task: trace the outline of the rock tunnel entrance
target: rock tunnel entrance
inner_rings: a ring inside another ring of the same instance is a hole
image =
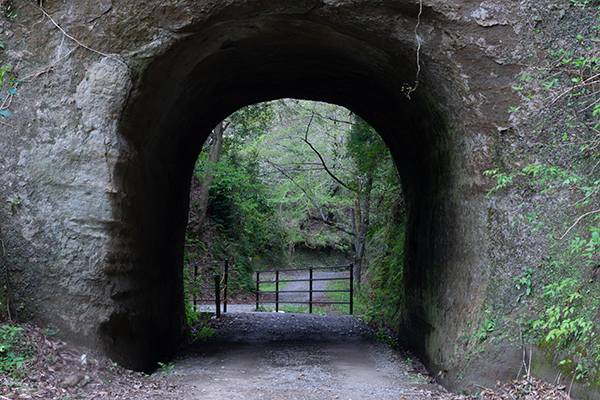
[[[172,351],[185,335],[182,275],[184,234],[187,225],[189,185],[194,163],[207,136],[215,125],[234,111],[246,105],[286,97],[328,102],[344,106],[362,117],[381,135],[391,152],[401,176],[408,211],[403,309],[404,335],[409,344],[427,361],[431,353],[427,340],[440,319],[436,300],[439,280],[456,259],[466,239],[452,234],[454,223],[461,214],[453,211],[451,191],[455,172],[452,138],[456,135],[449,112],[457,107],[445,94],[448,83],[437,67],[428,68],[428,59],[423,56],[418,89],[407,98],[405,88],[414,84],[417,71],[414,36],[393,39],[363,26],[340,26],[303,15],[284,14],[247,18],[228,18],[197,27],[149,64],[135,85],[120,129],[131,153],[115,170],[115,181],[125,195],[119,199],[120,218],[124,223],[115,236],[115,247],[126,246],[130,252],[113,263],[124,266],[108,272],[115,288],[113,298],[118,307],[100,331],[110,355],[127,366],[146,370]],[[418,10],[413,7],[405,12],[413,17]],[[402,28],[407,32],[415,30],[413,24]]]

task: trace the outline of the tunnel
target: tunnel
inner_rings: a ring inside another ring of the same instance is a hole
[[[195,161],[206,138],[217,123],[242,106],[282,98],[292,98],[321,101],[343,106],[365,119],[381,136],[389,148],[400,174],[407,207],[407,221],[404,280],[402,314],[402,335],[407,344],[430,366],[435,367],[433,337],[446,334],[442,324],[448,309],[441,310],[440,287],[451,271],[459,270],[468,257],[464,252],[471,233],[456,235],[457,226],[469,222],[455,195],[457,176],[468,174],[458,155],[461,131],[456,125],[461,105],[444,66],[439,64],[425,52],[417,53],[417,39],[413,34],[419,9],[417,4],[394,11],[405,18],[402,28],[408,35],[394,39],[379,27],[322,19],[318,15],[287,13],[228,15],[206,20],[189,28],[163,53],[148,60],[134,78],[134,87],[118,127],[129,154],[115,167],[114,184],[122,194],[115,202],[115,212],[122,223],[115,234],[115,248],[126,247],[122,254],[115,253],[112,267],[106,273],[114,288],[111,298],[117,305],[110,318],[101,324],[100,333],[107,351],[114,359],[131,368],[147,370],[172,352],[185,339],[185,322],[182,271],[190,182]],[[462,281],[460,271],[453,280]],[[459,301],[450,306],[460,308]]]

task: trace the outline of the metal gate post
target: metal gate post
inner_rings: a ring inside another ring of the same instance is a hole
[[[228,284],[229,266],[228,259],[225,259],[224,274],[224,295],[223,308],[223,312],[225,313],[227,312],[227,308],[228,288]]]
[[[259,298],[260,272],[258,269],[256,272],[256,311],[259,311]]]
[[[313,289],[313,266],[309,267],[309,313],[312,313],[313,290]]]
[[[279,269],[276,269],[276,276],[275,280],[276,290],[276,312],[280,311],[279,310]]]
[[[220,275],[215,275],[214,279],[215,289],[215,295],[216,313],[216,317],[219,318],[220,316]]]
[[[353,267],[353,263],[350,263],[350,315],[353,315],[353,292],[354,278]]]

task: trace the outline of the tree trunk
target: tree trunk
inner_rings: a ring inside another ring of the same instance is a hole
[[[369,227],[370,221],[369,217],[370,211],[371,194],[373,186],[373,176],[369,175],[367,178],[361,194],[357,197],[356,212],[357,216],[356,221],[357,222],[354,239],[355,254],[354,267],[354,279],[356,283],[360,283],[361,279],[362,269],[367,232]]]
[[[213,142],[209,162],[209,167],[200,188],[199,200],[198,201],[199,215],[199,220],[196,225],[194,231],[199,233],[207,212],[210,189],[213,183],[215,175],[216,165],[220,159],[220,155],[223,142],[223,137],[224,127],[223,122],[220,122],[213,131],[212,136]]]
[[[288,265],[291,265],[293,260],[293,256],[295,244],[293,236],[290,236],[290,238],[288,244],[288,257],[287,255],[288,261]]]

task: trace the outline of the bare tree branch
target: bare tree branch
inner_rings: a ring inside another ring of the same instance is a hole
[[[306,111],[309,111],[321,118],[329,120],[335,123],[339,123],[351,125],[354,123],[352,121],[342,120],[319,113],[313,110],[310,110],[303,106],[299,103],[295,104],[300,108]]]
[[[314,105],[312,110],[310,119],[305,131],[305,136],[304,140],[307,141],[309,131],[313,120],[315,115],[314,110]]]
[[[317,209],[321,215],[324,222],[326,218],[323,211],[311,194],[307,192],[305,188],[303,187],[285,170],[278,165],[268,160],[267,159],[267,163],[275,168],[286,177],[293,183],[308,197],[311,202]]]
[[[300,139],[308,145],[319,158],[321,162],[321,164],[325,170],[332,178],[333,179],[342,186],[352,192],[356,192],[356,191],[352,189],[333,174],[328,167],[324,159],[317,149],[306,139],[299,137]]]
[[[285,176],[304,193],[319,212],[321,217],[321,221],[327,225],[332,227],[340,231],[352,236],[356,235],[353,232],[349,231],[338,225],[328,220],[322,208],[318,204],[311,194],[303,187],[284,169],[279,166],[279,165],[267,160],[267,163],[274,167],[281,173]]]
[[[592,214],[599,213],[600,213],[600,209],[598,209],[586,213],[580,216],[571,226],[559,239],[560,242],[583,218]]]
[[[331,227],[342,232],[347,234],[351,236],[356,236],[356,234],[354,232],[346,230],[346,229],[339,225],[332,222],[328,220],[322,220],[320,221]],[[314,219],[319,220],[316,218],[312,217],[312,219]]]

